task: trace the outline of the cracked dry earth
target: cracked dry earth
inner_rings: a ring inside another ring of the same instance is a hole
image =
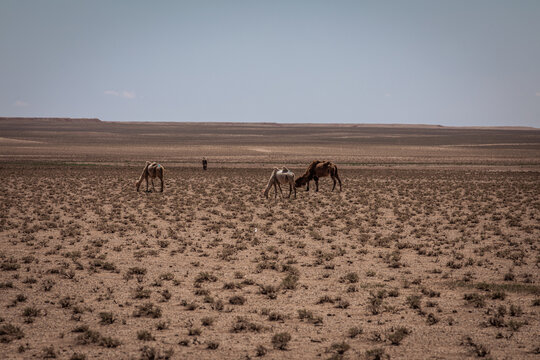
[[[320,193],[299,191],[297,199],[264,199],[261,194],[271,170],[264,168],[220,168],[204,172],[198,168],[166,167],[164,193],[135,193],[133,186],[141,167],[123,167],[20,163],[2,164],[0,191],[0,347],[3,358],[124,359],[322,358],[369,359],[453,358],[536,359],[540,352],[540,252],[540,177],[537,171],[497,171],[462,168],[454,169],[342,168],[343,192],[330,192],[330,180],[322,178]]]

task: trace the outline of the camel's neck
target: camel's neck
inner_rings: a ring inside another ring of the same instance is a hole
[[[264,192],[265,195],[268,194],[269,190],[276,180],[276,175],[277,169],[274,169],[274,170],[267,184],[266,188]]]
[[[312,173],[308,170],[299,178],[306,179],[310,179],[312,175]]]
[[[140,184],[147,175],[148,173],[148,167],[149,165],[148,162],[142,172],[138,181],[138,184]]]

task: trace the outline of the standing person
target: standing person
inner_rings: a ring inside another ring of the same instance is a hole
[[[207,170],[207,167],[208,163],[205,157],[204,156],[202,162],[203,170]]]

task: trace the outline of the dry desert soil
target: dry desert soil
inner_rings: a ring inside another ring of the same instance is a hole
[[[6,359],[41,358],[76,359],[457,359],[469,358],[539,359],[540,353],[540,130],[532,128],[453,128],[434,126],[318,125],[194,123],[118,123],[87,119],[0,119],[0,357]],[[344,190],[332,192],[330,178],[321,178],[319,192],[298,188],[297,198],[263,198],[262,193],[273,167],[286,166],[299,176],[313,159],[333,161],[338,167]],[[147,160],[160,162],[165,167],[165,192],[136,192],[134,186]],[[209,169],[203,172],[200,162],[203,156],[208,157]]]

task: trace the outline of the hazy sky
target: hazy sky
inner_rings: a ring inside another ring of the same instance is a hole
[[[453,125],[523,125],[540,127],[540,1],[452,0],[400,1],[293,1],[224,1],[154,1],[0,0],[0,116],[35,116],[98,117],[105,120],[320,122],[357,123],[415,123]]]

